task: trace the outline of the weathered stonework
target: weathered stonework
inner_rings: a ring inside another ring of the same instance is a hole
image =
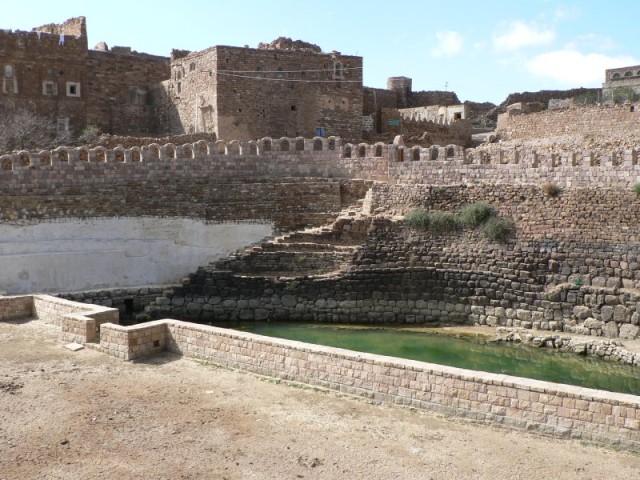
[[[474,421],[580,440],[605,443],[611,446],[636,450],[640,447],[640,397],[602,391],[424,363],[264,337],[258,335],[173,320],[160,320],[128,327],[117,325],[117,313],[111,309],[93,313],[87,312],[88,306],[44,296],[0,298],[0,321],[5,320],[4,312],[19,312],[25,317],[37,316],[44,321],[62,326],[64,340],[72,339],[113,356],[127,360],[142,358],[165,350],[229,367],[381,401],[427,410]],[[68,327],[83,322],[88,326],[84,333]],[[92,336],[94,326],[98,329],[99,337]]]
[[[636,104],[626,105],[590,106],[576,106],[575,108],[551,110],[528,114],[516,114],[504,113],[499,115],[496,132],[504,139],[537,139],[558,136],[575,136],[579,139],[589,135],[604,138],[618,138],[624,135],[630,136],[639,134],[638,121],[640,114],[640,105]]]
[[[60,24],[51,24],[35,28],[30,32],[0,30],[0,78],[2,85],[0,92],[0,112],[24,109],[31,111],[40,116],[57,120],[59,130],[67,130],[74,135],[79,134],[87,124],[93,124],[106,131],[117,133],[125,132],[134,133],[154,131],[153,113],[148,101],[147,93],[151,86],[168,77],[169,73],[169,58],[141,54],[122,47],[99,51],[88,49],[85,17],[77,17]]]

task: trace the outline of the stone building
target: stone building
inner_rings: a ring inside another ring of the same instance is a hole
[[[640,65],[629,66],[605,70],[605,81],[602,86],[602,97],[604,103],[621,103],[625,101],[634,102],[640,98]]]
[[[200,132],[214,134],[219,138],[253,140],[267,136],[275,138],[290,137],[338,136],[348,141],[357,141],[378,134],[381,141],[396,133],[393,126],[388,129],[384,109],[412,109],[436,105],[435,110],[421,109],[411,112],[412,117],[419,117],[418,124],[436,123],[439,130],[456,120],[465,119],[466,109],[439,106],[460,104],[454,92],[412,92],[410,77],[389,77],[386,89],[363,88],[363,57],[324,52],[316,45],[284,38],[254,47],[215,46],[196,52],[173,50],[170,58],[139,53],[128,47],[108,47],[103,41],[93,49],[88,49],[86,19],[78,16],[60,24],[50,24],[34,28],[31,32],[0,30],[0,111],[28,110],[39,116],[56,120],[59,129],[76,136],[88,125],[96,125],[102,132],[139,136],[169,135]],[[449,144],[445,132],[438,132],[438,139]],[[409,125],[414,120],[404,118],[403,125]]]
[[[220,137],[246,140],[267,136],[278,138],[284,136],[340,136],[347,139],[360,139],[362,128],[362,57],[343,55],[339,52],[323,53],[319,47],[303,42],[281,38],[267,45],[261,44],[257,49],[245,47],[216,46],[197,52],[174,51],[171,58],[171,75],[156,92],[159,117],[169,133],[211,132]]]
[[[31,32],[0,30],[0,72],[2,83],[0,94],[0,113],[24,108],[40,116],[55,119],[59,130],[78,135],[86,125],[91,124],[111,133],[126,133],[151,131],[155,126],[153,121],[154,117],[147,93],[153,85],[169,76],[169,58],[161,57],[132,52],[130,48],[114,47],[111,51],[102,43],[99,50],[88,50],[86,23],[85,17],[77,17],[60,24],[49,24],[34,28]]]

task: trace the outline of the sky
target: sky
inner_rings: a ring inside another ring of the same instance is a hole
[[[106,1],[70,0],[49,1],[22,0],[4,3],[0,11],[0,29],[27,30],[46,23],[60,23],[74,16],[86,16],[90,49],[102,40],[110,46],[129,46],[136,51],[166,56],[175,48],[195,51],[218,45],[257,47],[259,42],[269,42],[281,36],[317,44],[326,52],[336,51],[363,57],[365,87],[386,88],[386,79],[391,76],[412,77],[414,90],[446,90],[456,92],[460,100],[501,103],[509,93],[516,92],[602,86],[605,69],[640,64],[640,43],[637,38],[640,3],[635,0],[487,0],[483,1],[455,0],[408,0],[396,3],[387,1],[325,0],[318,2],[282,0],[110,0]]]

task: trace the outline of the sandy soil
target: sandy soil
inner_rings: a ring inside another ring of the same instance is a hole
[[[0,479],[391,479],[640,479],[640,455],[446,419],[430,414],[278,382],[169,355],[138,363],[125,363],[89,349],[71,352],[60,345],[57,329],[37,321],[0,323]]]

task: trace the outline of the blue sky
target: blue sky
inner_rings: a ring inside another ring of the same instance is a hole
[[[316,2],[281,0],[154,0],[103,1],[73,0],[50,1],[23,0],[3,3],[0,13],[0,28],[28,30],[44,23],[59,23],[73,16],[87,16],[89,47],[103,40],[109,45],[131,46],[136,51],[168,56],[172,48],[199,50],[215,45],[251,46],[285,36],[318,44],[324,50],[364,56],[364,85],[384,89],[388,76],[407,76],[413,78],[413,90],[453,90],[461,100],[502,102],[510,92],[602,86],[605,68],[640,64],[640,43],[637,39],[640,3],[633,0],[583,1],[529,0],[441,1],[407,0],[403,2],[331,0]]]

